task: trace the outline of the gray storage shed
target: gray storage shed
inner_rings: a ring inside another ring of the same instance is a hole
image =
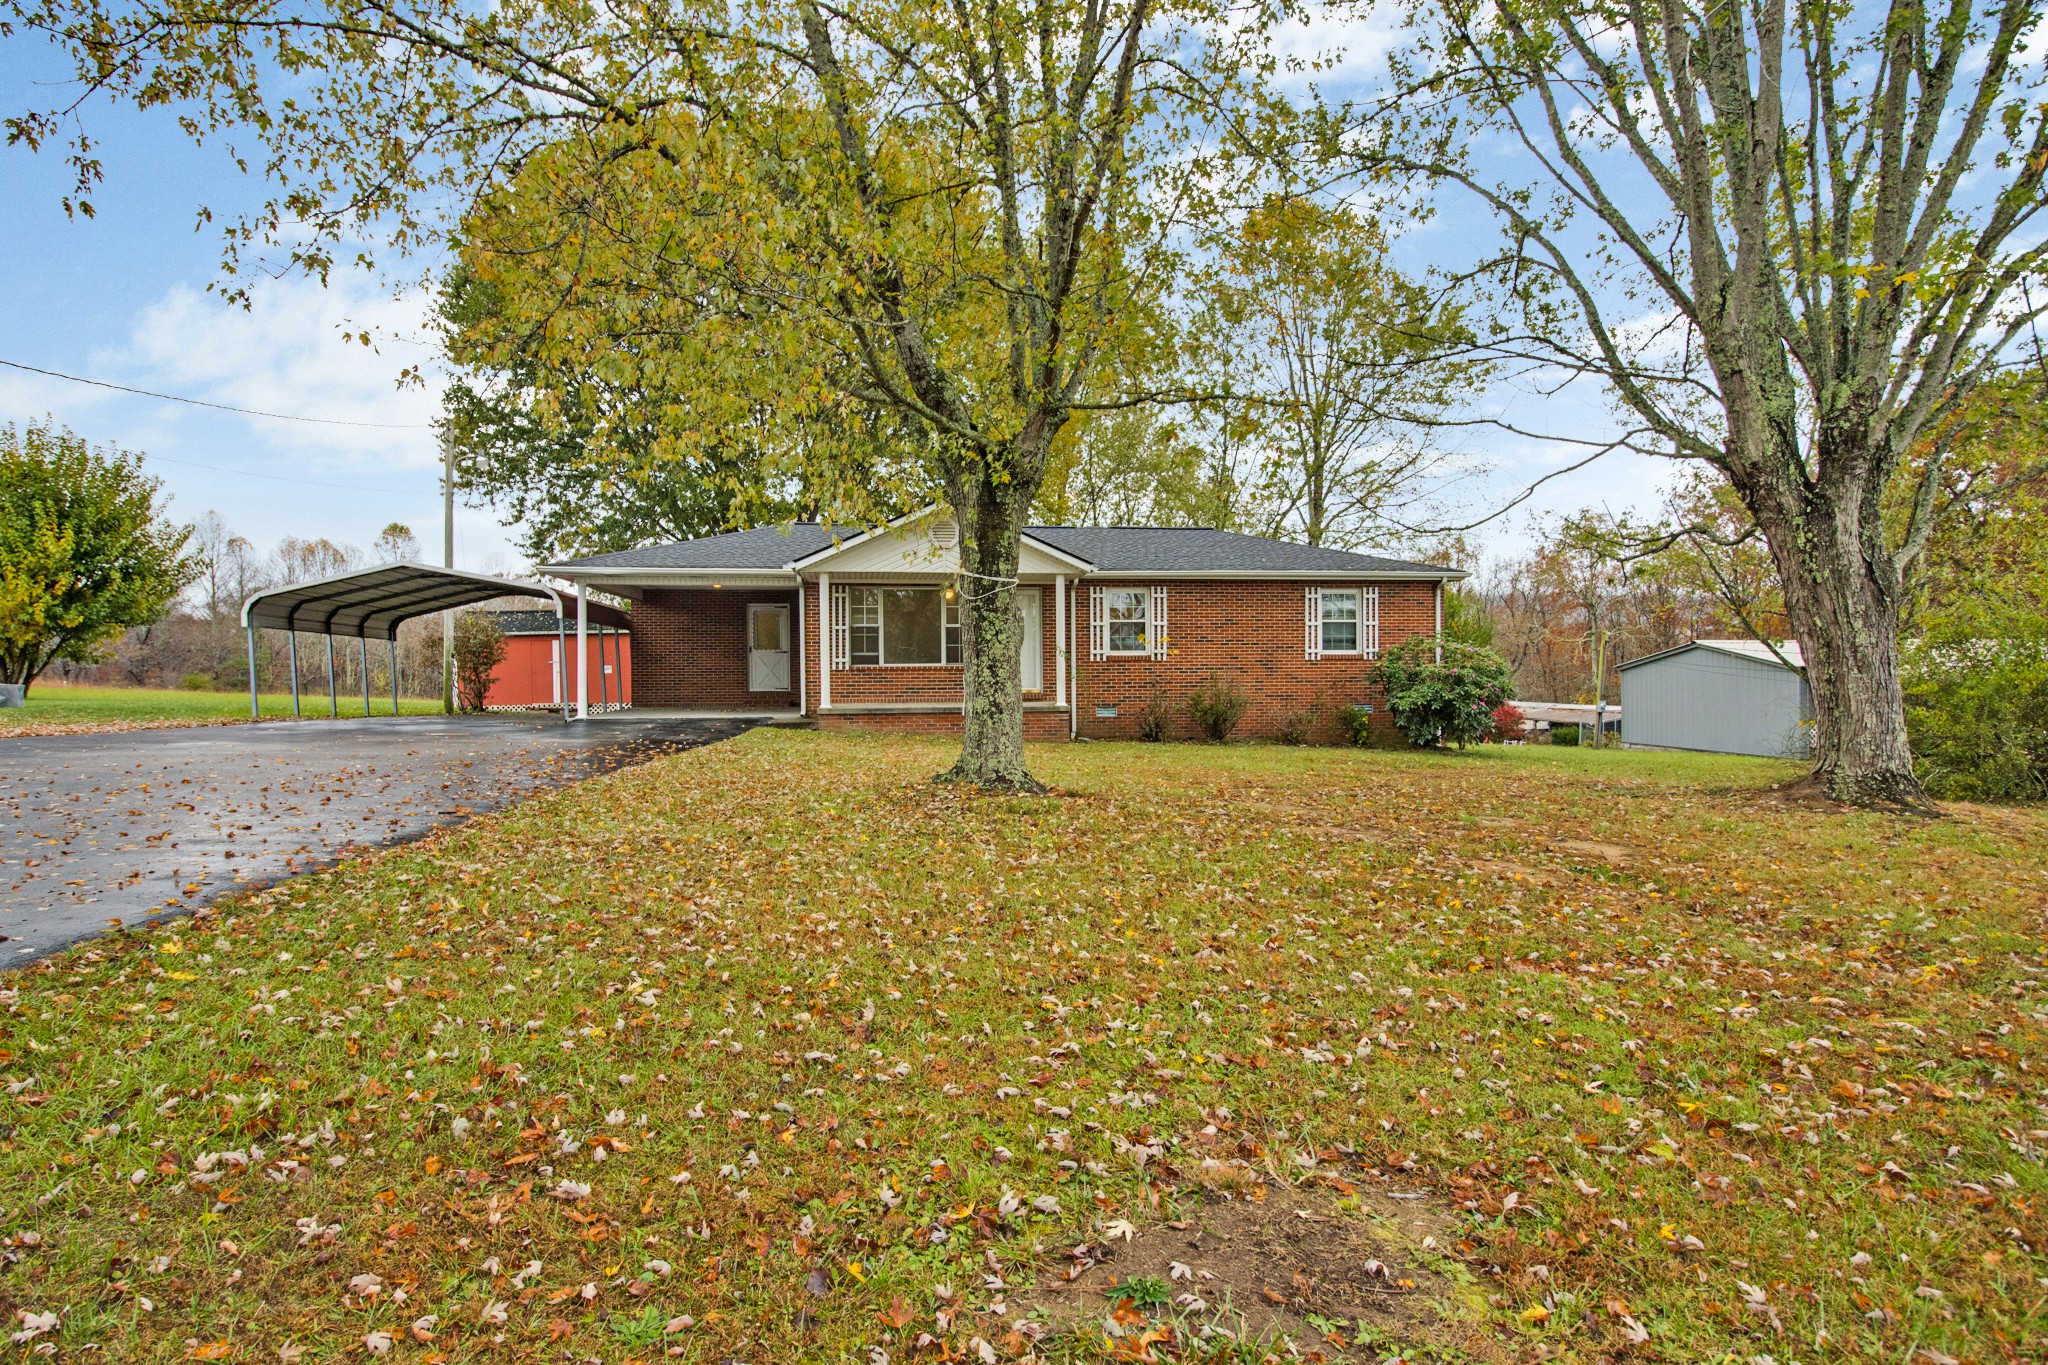
[[[1672,749],[1778,757],[1803,757],[1811,751],[1813,704],[1798,643],[1784,642],[1773,648],[1754,640],[1699,640],[1619,665],[1623,705],[1622,738],[1625,747]]]

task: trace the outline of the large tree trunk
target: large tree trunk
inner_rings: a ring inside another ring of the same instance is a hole
[[[1783,585],[1787,615],[1800,645],[1815,708],[1813,782],[1831,798],[1856,804],[1926,808],[1930,803],[1912,768],[1896,640],[1902,585],[1883,543],[1876,500],[1855,489],[1741,487],[1769,545]]]
[[[1044,791],[1024,762],[1020,656],[1022,621],[1015,586],[1019,557],[1019,536],[1032,499],[1014,483],[983,484],[971,490],[956,487],[951,496],[960,525],[960,577],[964,711],[963,748],[958,762],[940,777],[997,790]]]

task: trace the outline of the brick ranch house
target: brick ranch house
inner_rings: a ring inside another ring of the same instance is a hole
[[[1440,632],[1444,586],[1465,576],[1459,570],[1201,528],[1032,526],[1023,535],[1017,587],[1025,613],[1022,665],[1026,739],[1131,738],[1149,698],[1163,694],[1186,731],[1185,698],[1213,674],[1237,682],[1252,699],[1238,734],[1270,738],[1311,705],[1321,709],[1315,738],[1336,740],[1343,707],[1362,702],[1387,724],[1372,669],[1379,652],[1412,637]],[[765,527],[542,566],[543,571],[574,584],[581,607],[591,590],[630,599],[635,707],[813,717],[821,727],[958,732],[964,707],[958,597],[974,587],[958,573],[957,524],[943,511],[929,510],[860,534],[811,522]]]

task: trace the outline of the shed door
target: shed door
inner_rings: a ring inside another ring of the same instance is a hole
[[[747,609],[748,659],[749,690],[764,692],[787,692],[790,687],[790,670],[789,607],[781,605],[750,604]]]

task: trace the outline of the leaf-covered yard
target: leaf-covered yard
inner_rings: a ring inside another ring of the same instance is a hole
[[[0,1304],[20,1351],[73,1360],[695,1361],[1137,1359],[2000,1361],[2048,1357],[2042,1022],[2048,819],[1966,808],[1937,823],[1819,812],[1773,797],[1784,766],[1668,755],[1493,749],[1460,757],[1317,750],[1086,745],[1033,751],[1053,797],[993,800],[925,782],[951,755],[944,743],[762,731],[540,798],[512,813],[0,977]],[[1211,1268],[1201,1239],[1268,1205],[1345,1252],[1321,1271]],[[1284,1327],[1257,1328],[1253,1293],[1284,1304]]]

